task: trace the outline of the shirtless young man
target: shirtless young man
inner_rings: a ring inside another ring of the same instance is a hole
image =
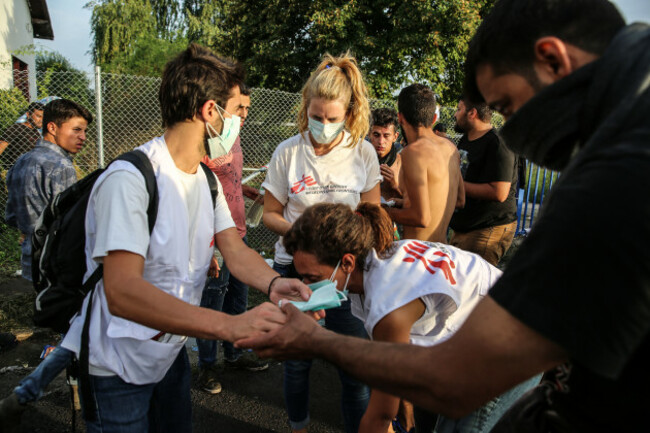
[[[400,175],[400,184],[406,193],[402,208],[388,208],[389,214],[394,221],[404,225],[404,238],[446,243],[449,222],[456,207],[462,207],[464,202],[464,190],[460,170],[460,158],[456,146],[433,133],[432,126],[436,119],[436,102],[434,94],[430,88],[421,84],[412,84],[401,91],[398,100],[398,119],[404,136],[408,144],[401,153],[403,168]]]

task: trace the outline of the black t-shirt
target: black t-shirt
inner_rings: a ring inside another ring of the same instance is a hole
[[[493,129],[477,139],[470,142],[465,134],[459,142],[458,148],[462,155],[463,151],[467,152],[468,165],[463,177],[466,182],[483,183],[502,181],[511,183],[508,197],[504,202],[490,201],[466,197],[465,207],[456,211],[451,219],[450,226],[453,230],[460,232],[466,232],[510,223],[516,220],[516,202],[515,195],[517,179],[517,159],[514,153],[505,146]]]
[[[37,130],[29,127],[22,123],[14,123],[7,128],[0,138],[0,141],[4,141],[8,143],[8,146],[0,156],[3,169],[8,170],[13,166],[18,157],[34,148],[36,141],[42,137]]]
[[[650,422],[647,415],[650,405],[650,196],[650,149],[645,141],[610,147],[580,158],[573,167],[563,173],[547,200],[535,227],[512,260],[502,277],[490,291],[490,296],[517,319],[566,350],[574,366],[568,380],[568,393],[557,393],[554,399],[555,410],[570,420],[576,431],[650,431]]]

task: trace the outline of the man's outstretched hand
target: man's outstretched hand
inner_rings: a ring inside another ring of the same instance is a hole
[[[284,325],[270,332],[235,341],[235,346],[243,348],[251,348],[261,357],[267,358],[272,357],[278,359],[292,359],[311,358],[315,356],[315,344],[318,337],[326,337],[329,332],[321,327],[310,315],[302,313],[293,305],[287,302],[282,304],[282,311],[288,316]]]

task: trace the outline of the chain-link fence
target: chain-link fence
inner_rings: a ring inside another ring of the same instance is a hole
[[[36,77],[38,98],[59,97],[74,100],[89,109],[95,118],[88,130],[85,146],[75,157],[74,162],[80,178],[119,155],[163,133],[157,94],[161,78],[98,73],[66,72],[38,72]],[[300,101],[300,94],[264,89],[252,89],[250,114],[241,132],[241,141],[244,154],[244,176],[267,164],[274,150],[280,142],[298,133],[296,117]],[[9,143],[0,156],[2,167],[0,191],[0,212],[4,215],[7,193],[4,184],[6,172],[20,155],[31,148],[35,140],[35,130],[31,121],[23,115],[30,103],[21,89],[0,90],[0,140]],[[19,258],[18,233],[3,223],[0,234],[0,263]],[[278,237],[261,224],[249,230],[248,240],[251,246],[259,251],[270,251]],[[453,132],[455,108],[442,107],[440,122],[446,125],[451,139],[456,141],[461,137]],[[372,100],[371,108],[389,107],[396,108],[395,100]],[[259,187],[265,177],[261,174],[249,181],[252,186]],[[246,198],[247,209],[252,202]],[[13,71],[18,75],[27,72]],[[16,120],[24,122],[16,126]]]

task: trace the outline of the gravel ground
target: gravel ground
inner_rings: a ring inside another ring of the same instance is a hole
[[[243,433],[266,432],[289,432],[282,392],[282,363],[271,361],[268,371],[256,372],[222,369],[222,393],[210,396],[194,387],[192,392],[194,433],[232,432]],[[312,367],[311,382],[311,418],[310,433],[330,433],[343,431],[340,410],[340,385],[336,369],[327,363],[317,360]],[[70,392],[65,380],[65,374],[61,374],[48,388],[45,396],[38,402],[29,406],[22,419],[21,428],[23,433],[60,433],[72,431]],[[46,344],[56,344],[58,336],[40,328],[33,328],[33,336],[19,343],[17,347],[0,354],[0,397],[8,396],[14,386],[38,364],[41,351]],[[27,281],[17,278],[13,278],[0,283],[0,328],[5,330],[18,328],[22,330],[29,326],[14,317],[20,309],[15,306],[29,305],[33,290]],[[196,369],[197,356],[194,340],[189,340],[188,351],[193,368]],[[77,431],[84,431],[82,424],[77,413]]]

